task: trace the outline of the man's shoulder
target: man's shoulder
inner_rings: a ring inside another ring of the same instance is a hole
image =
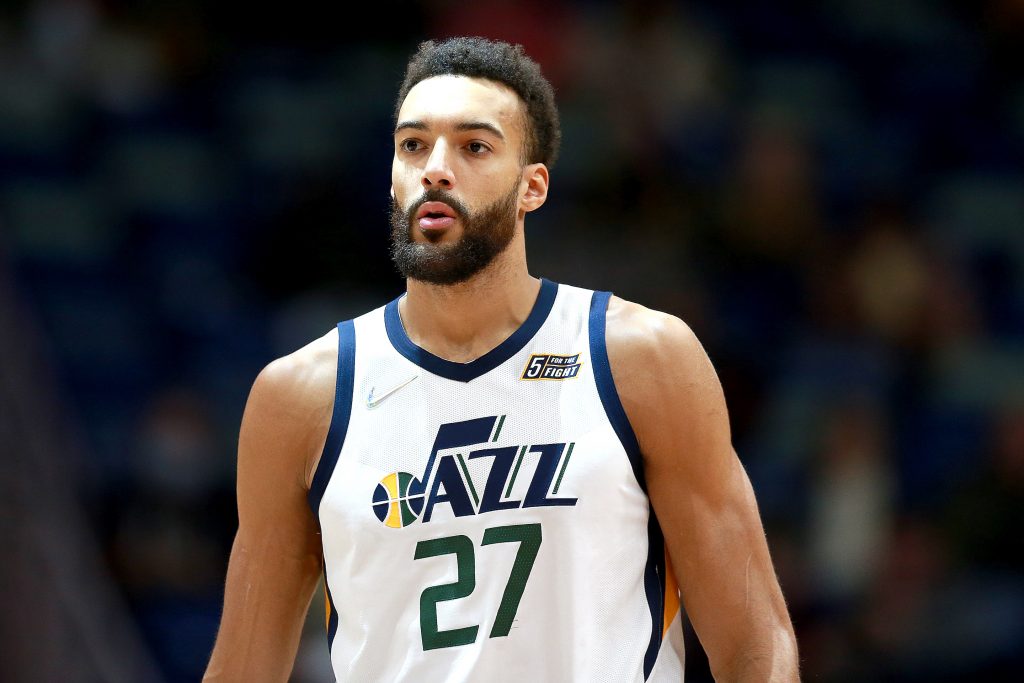
[[[692,329],[680,318],[612,295],[609,302],[606,320],[606,343],[613,367],[621,366],[630,371],[656,371],[665,364],[685,362],[689,359],[699,358],[705,352]]]
[[[270,362],[259,374],[253,384],[247,403],[240,436],[240,463],[242,451],[250,453],[252,457],[291,462],[307,491],[330,424],[336,384],[338,333],[336,329],[295,351]],[[273,449],[264,448],[268,444],[277,444]]]
[[[335,328],[293,352],[275,359],[262,369],[254,384],[254,392],[258,391],[270,393],[278,400],[299,401],[307,406],[310,401],[322,404],[324,397],[333,398],[337,369],[338,332]]]
[[[702,430],[716,430],[723,424],[727,426],[721,387],[711,362],[693,330],[678,317],[617,298],[611,298],[608,310],[606,341],[610,365],[617,392],[647,460],[675,450],[661,447],[673,443],[680,435]]]

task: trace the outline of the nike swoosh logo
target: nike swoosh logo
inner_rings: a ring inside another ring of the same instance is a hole
[[[418,378],[419,374],[415,374],[396,385],[379,394],[376,394],[376,387],[372,387],[366,399],[366,404],[368,408],[375,408],[392,395]]]

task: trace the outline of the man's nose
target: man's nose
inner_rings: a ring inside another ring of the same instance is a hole
[[[450,189],[454,187],[455,179],[449,161],[450,150],[447,144],[441,140],[437,140],[429,155],[421,177],[421,183],[425,189],[437,188]]]

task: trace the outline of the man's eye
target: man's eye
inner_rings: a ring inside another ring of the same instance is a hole
[[[472,142],[467,145],[467,147],[470,151],[475,154],[479,154],[487,151],[487,147],[483,143],[477,142]]]
[[[413,152],[417,151],[420,147],[420,143],[416,140],[410,139],[402,141],[400,145],[403,151],[409,152]]]

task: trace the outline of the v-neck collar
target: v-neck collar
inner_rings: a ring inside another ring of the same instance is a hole
[[[516,331],[495,348],[469,363],[458,363],[441,358],[418,346],[408,336],[401,320],[398,306],[401,296],[387,304],[384,312],[386,332],[391,343],[398,352],[412,362],[433,374],[457,381],[468,382],[496,368],[521,350],[545,322],[553,306],[558,287],[556,283],[541,277],[540,291],[528,317]]]

